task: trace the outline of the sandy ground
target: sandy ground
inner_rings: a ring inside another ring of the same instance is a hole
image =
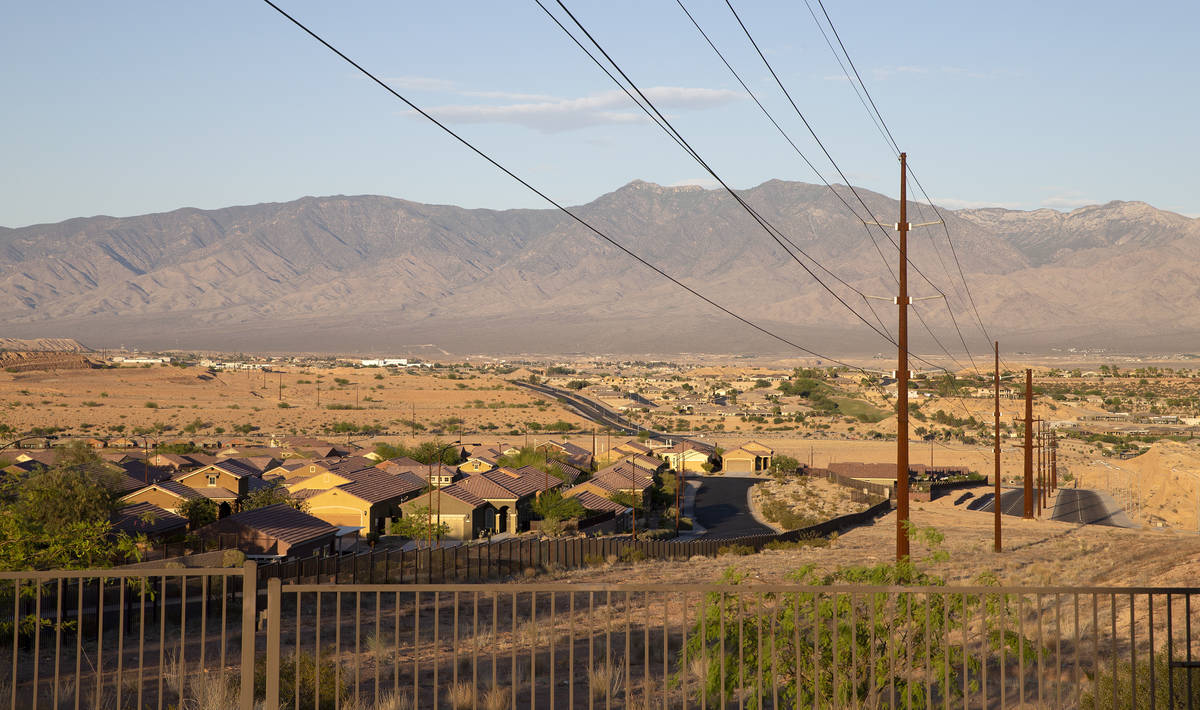
[[[1200,536],[1156,530],[1133,530],[1003,517],[1003,553],[993,553],[993,515],[987,512],[965,510],[964,504],[954,505],[958,497],[949,496],[930,503],[913,503],[911,518],[919,528],[934,528],[946,536],[940,547],[950,558],[942,563],[931,560],[931,551],[917,541],[912,544],[913,557],[920,567],[955,584],[970,584],[987,572],[1006,585],[1083,585],[1192,586],[1200,575]],[[894,561],[897,518],[893,512],[871,525],[849,530],[825,547],[815,546],[743,556],[727,555],[716,558],[694,558],[686,562],[648,562],[565,572],[558,579],[581,582],[702,583],[719,579],[728,568],[745,573],[751,583],[784,583],[788,574],[809,563],[826,572],[848,566],[870,566]]]
[[[398,433],[408,432],[413,418],[428,431],[440,427],[449,431],[446,418],[460,418],[464,430],[478,430],[487,425],[499,432],[525,428],[525,421],[547,424],[562,420],[586,429],[591,425],[556,404],[489,375],[464,373],[461,380],[446,379],[441,371],[409,370],[395,374],[376,368],[285,369],[282,373],[226,372],[211,375],[201,368],[154,367],[26,373],[0,372],[0,421],[20,432],[35,427],[55,426],[93,435],[112,434],[116,426],[127,432],[159,423],[173,427],[167,438],[183,437],[200,439],[230,434],[235,426],[248,424],[258,427],[258,434],[321,434],[331,423],[345,421],[359,425],[375,423]],[[181,430],[196,419],[203,425],[195,434],[184,434]],[[318,405],[317,376],[321,379]]]
[[[763,516],[764,504],[771,500],[782,502],[796,515],[806,520],[805,525],[812,524],[866,509],[868,504],[855,503],[851,499],[850,490],[825,479],[793,476],[781,479],[770,479],[754,486],[751,490],[751,505],[759,521],[780,531],[788,528]]]

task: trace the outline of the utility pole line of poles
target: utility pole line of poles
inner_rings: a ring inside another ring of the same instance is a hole
[[[901,172],[899,202],[899,221],[896,226],[899,236],[899,292],[896,302],[898,308],[897,427],[897,511],[896,556],[898,561],[909,557],[909,544],[907,526],[909,519],[909,499],[908,384],[909,376],[907,320],[909,301],[907,290],[907,236],[908,230],[906,202],[906,153],[901,152],[899,156]]]
[[[998,340],[994,344],[995,363],[994,382],[995,399],[994,420],[994,499],[993,503],[994,513],[994,552],[998,553],[1002,551],[1001,534],[1001,454],[1000,431],[1000,380]]]
[[[1024,435],[1024,471],[1023,494],[1023,518],[1028,519],[1033,519],[1033,454],[1032,369],[1027,368],[1026,373]]]

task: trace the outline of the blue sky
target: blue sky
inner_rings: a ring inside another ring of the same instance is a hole
[[[419,201],[496,208],[545,206],[532,195],[426,123],[262,3],[218,1],[191,3],[120,1],[7,4],[0,17],[2,190],[0,225],[17,226],[99,214],[125,216],[192,206],[206,208],[333,194],[385,194]],[[1197,136],[1200,3],[851,1],[825,0],[827,8],[891,129],[934,199],[947,206],[1070,207],[1116,199],[1139,200],[1189,215],[1200,216],[1200,196],[1193,177],[1200,141]],[[667,184],[700,181],[703,171],[645,119],[531,1],[442,3],[281,0],[282,7],[556,199],[578,205],[636,178]],[[646,88],[706,159],[735,187],[750,187],[772,178],[818,181],[760,114],[672,0],[567,2],[639,85]],[[853,182],[895,196],[896,163],[847,83],[803,1],[739,0],[738,9],[813,126]],[[684,1],[796,141],[832,182],[837,179],[745,40],[722,1]]]

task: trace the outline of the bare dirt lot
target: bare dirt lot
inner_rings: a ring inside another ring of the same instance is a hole
[[[414,414],[418,437],[438,432],[480,431],[500,433],[540,429],[560,421],[582,429],[591,426],[553,401],[518,388],[499,377],[469,372],[451,374],[438,369],[330,368],[314,369],[288,368],[267,373],[255,371],[210,373],[203,368],[156,366],[18,373],[0,372],[0,422],[20,433],[36,427],[61,427],[74,434],[110,435],[159,426],[169,437],[209,438],[232,434],[239,427],[252,427],[255,434],[324,434],[337,422],[349,422],[356,426],[372,425],[400,436],[412,433]]]

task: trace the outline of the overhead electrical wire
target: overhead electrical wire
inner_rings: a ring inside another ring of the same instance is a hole
[[[994,342],[981,318],[974,298],[959,259],[945,219],[934,203],[917,176],[914,170],[911,177],[940,222],[953,257],[976,322],[989,345]],[[822,0],[817,0],[824,16],[853,72],[858,85],[867,98],[873,111],[873,121],[876,116],[892,148],[898,153],[899,147],[863,80],[836,28]],[[814,19],[824,35],[824,30],[814,13]],[[805,0],[811,14],[812,10],[809,0]],[[840,57],[834,52],[841,66]]]
[[[681,0],[676,0],[678,5],[710,47],[766,117],[810,168],[825,185],[842,203],[855,218],[859,220],[889,274],[894,281],[898,281],[895,275],[891,272],[891,268],[874,238],[872,230],[868,225],[868,221],[862,218],[851,204],[844,199],[808,158],[799,148],[794,141],[762,103],[754,92],[749,87],[729,61],[715,44],[715,43],[684,4]],[[924,328],[939,346],[949,357],[951,362],[960,369],[964,369],[964,366],[952,355],[925,321],[918,312],[918,318]],[[801,113],[802,119],[808,127],[810,132],[820,142],[812,128]],[[866,302],[869,303],[866,296],[856,289]],[[832,163],[834,162],[828,151],[824,151]],[[878,318],[878,314],[871,308],[872,313]],[[853,193],[854,187],[849,186]],[[916,356],[912,356],[916,359],[921,359]],[[860,204],[863,204],[860,196]],[[821,149],[825,150],[823,144]],[[893,345],[897,344],[892,340]],[[792,106],[795,108],[794,101]],[[838,166],[834,163],[835,168]],[[869,208],[868,215],[870,215]]]
[[[870,375],[866,370],[805,347],[756,323],[720,304],[668,274],[594,226],[506,167],[400,93],[280,7],[271,0],[262,0],[270,7],[397,99],[490,164],[547,202],[595,235],[672,283],[718,310],[769,337],[807,354]]]
[[[533,0],[543,11],[572,41],[660,127],[666,132],[744,209],[749,213],[777,244],[844,307],[875,332],[889,342],[896,344],[890,334],[877,328],[831,288],[806,264],[784,244],[790,245],[839,282],[865,299],[865,295],[839,277],[802,249],[733,190],[699,154],[603,47],[582,23],[561,0],[556,0],[559,6],[626,83],[620,82],[540,0]],[[638,98],[633,97],[630,90],[636,93]]]

